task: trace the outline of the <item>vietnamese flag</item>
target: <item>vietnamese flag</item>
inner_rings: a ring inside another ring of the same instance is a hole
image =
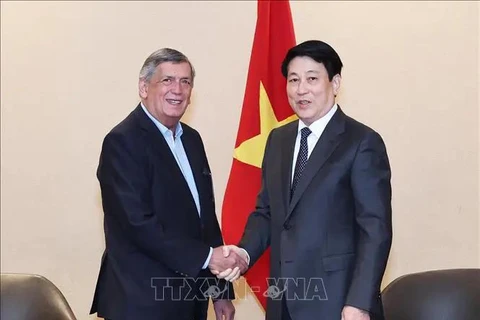
[[[243,104],[234,153],[234,157],[225,194],[222,211],[222,230],[224,238],[226,244],[237,244],[242,236],[249,214],[254,210],[257,195],[261,186],[261,165],[266,142],[269,133],[272,129],[297,119],[288,103],[286,92],[286,81],[281,72],[281,64],[288,50],[295,45],[295,38],[289,2],[282,0],[274,0],[270,1],[258,0],[257,21],[249,67]],[[247,282],[261,304],[266,309],[266,298],[264,294],[268,288],[266,279],[269,274],[270,255],[268,250],[245,275]]]

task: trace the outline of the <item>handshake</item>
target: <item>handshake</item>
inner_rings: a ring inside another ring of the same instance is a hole
[[[226,280],[232,282],[239,278],[241,274],[245,273],[249,267],[250,258],[248,254],[245,250],[234,245],[226,245],[214,248],[208,267],[213,274],[217,276],[217,278]]]

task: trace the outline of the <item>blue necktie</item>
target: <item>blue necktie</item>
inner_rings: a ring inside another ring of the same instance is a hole
[[[311,134],[311,130],[307,127],[304,127],[301,131],[301,136],[299,152],[298,153],[296,163],[292,184],[290,197],[291,199],[293,195],[307,162],[308,158],[308,148],[307,137]]]

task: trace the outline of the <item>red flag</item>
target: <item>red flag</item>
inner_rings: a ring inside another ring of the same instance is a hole
[[[261,185],[261,164],[266,141],[268,134],[272,129],[295,119],[286,97],[286,81],[281,72],[281,64],[288,50],[295,45],[295,39],[289,1],[270,1],[258,0],[258,15],[247,80],[245,93],[235,148],[234,157],[224,199],[222,213],[222,230],[226,244],[237,244],[241,238],[249,214],[254,210],[256,197]],[[270,255],[268,250],[245,275],[246,280],[262,305],[266,309],[266,298],[264,294],[267,288],[267,279],[269,272]]]

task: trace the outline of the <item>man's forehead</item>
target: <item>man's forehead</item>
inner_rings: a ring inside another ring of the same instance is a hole
[[[289,68],[288,76],[289,75],[295,75],[299,73],[304,73],[308,74],[309,73],[313,73],[317,74],[322,72],[322,70],[321,68],[315,69],[309,69],[305,71],[301,70],[292,70]]]
[[[183,78],[190,78],[192,77],[192,73],[190,65],[188,62],[162,62],[157,66],[156,71],[155,73],[160,74],[164,76],[178,77]]]

